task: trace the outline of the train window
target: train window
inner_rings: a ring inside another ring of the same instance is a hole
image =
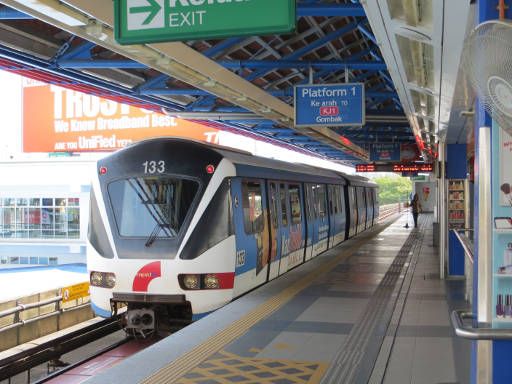
[[[322,218],[326,216],[326,194],[325,185],[315,185],[314,188],[315,201],[316,213],[317,217],[318,217]]]
[[[301,224],[301,211],[300,194],[300,190],[298,185],[290,185],[288,190],[289,192],[289,198],[291,210],[291,216],[292,224]]]
[[[199,184],[191,180],[166,177],[139,177],[114,181],[107,186],[119,234],[124,237],[151,237],[147,240],[158,238],[173,238],[177,236],[193,202],[199,188]]]
[[[270,183],[270,197],[271,221],[273,229],[278,227],[278,219],[277,215],[278,209],[277,188],[276,184],[274,183]]]
[[[246,233],[249,234],[259,233],[263,231],[264,226],[263,217],[262,197],[261,184],[258,182],[251,182],[242,182],[242,200],[244,216],[244,228]]]
[[[282,223],[283,227],[288,225],[288,218],[287,211],[288,205],[286,199],[286,188],[285,184],[280,184],[280,197],[281,205]]]

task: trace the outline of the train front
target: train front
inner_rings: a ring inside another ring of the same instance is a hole
[[[155,330],[171,331],[191,321],[193,316],[201,316],[232,300],[235,262],[235,242],[231,222],[228,177],[233,175],[233,167],[216,151],[205,145],[185,140],[167,138],[147,140],[117,152],[98,162],[97,173],[92,187],[87,259],[90,281],[91,300],[95,313],[106,318],[123,306],[128,306],[125,318],[126,329],[144,335]]]

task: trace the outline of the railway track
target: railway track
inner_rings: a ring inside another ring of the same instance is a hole
[[[12,355],[0,361],[0,381],[9,380],[13,377],[21,373],[28,372],[28,377],[27,381],[30,381],[30,370],[36,367],[49,362],[56,362],[60,361],[61,356],[109,335],[121,329],[119,315],[102,321],[65,335],[35,346],[34,347]]]

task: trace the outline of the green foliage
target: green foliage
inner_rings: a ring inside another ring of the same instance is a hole
[[[412,183],[410,179],[405,177],[401,177],[396,175],[388,175],[384,176],[380,176],[372,180],[379,185],[379,204],[382,205],[400,202],[409,201],[409,195],[412,190]]]

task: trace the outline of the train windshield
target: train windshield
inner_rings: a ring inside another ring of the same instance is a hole
[[[108,190],[119,234],[123,237],[141,237],[146,238],[146,246],[150,246],[157,238],[173,238],[177,236],[198,191],[199,185],[196,181],[171,177],[139,177],[115,181],[109,184]]]

